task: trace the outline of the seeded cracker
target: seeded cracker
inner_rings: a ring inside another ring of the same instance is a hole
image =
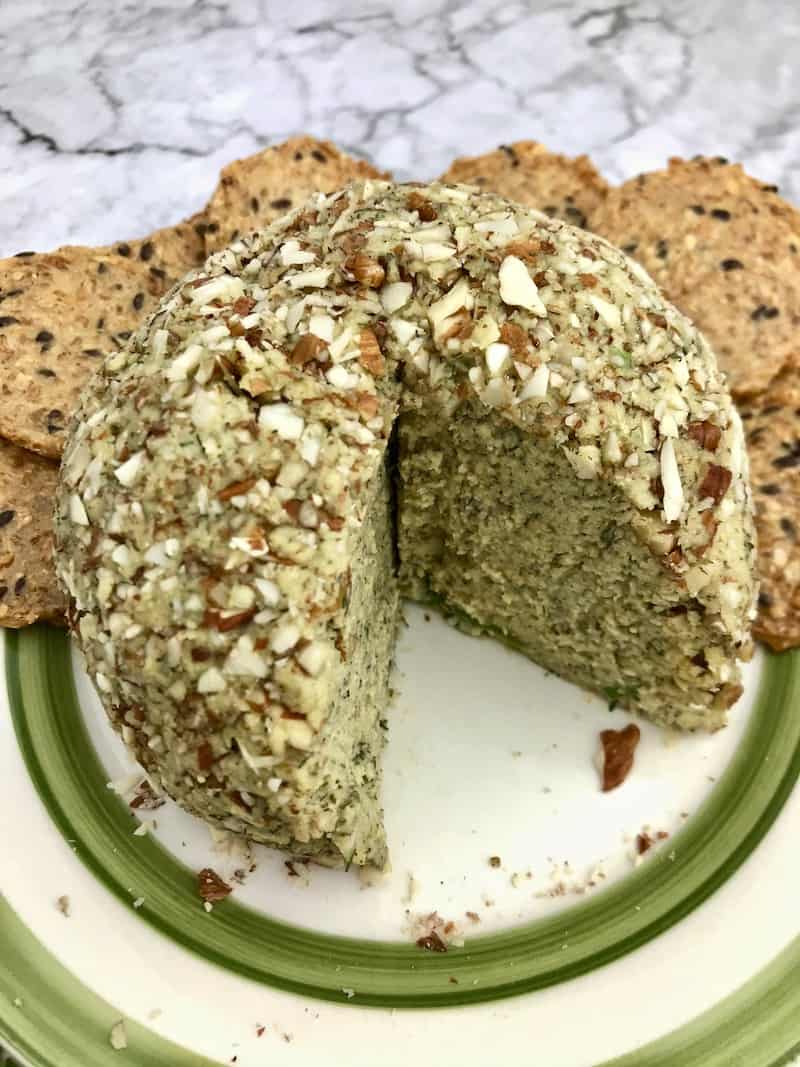
[[[751,508],[741,425],[705,340],[634,263],[601,239],[491,194],[442,185],[404,186],[365,180],[307,205],[212,257],[185,280],[84,391],[62,464],[57,503],[58,574],[72,598],[71,622],[105,709],[157,788],[216,826],[331,866],[384,866],[386,847],[380,798],[380,761],[401,592],[440,603],[575,683],[607,694],[663,724],[715,729],[740,691],[737,659],[748,648],[755,579]],[[400,442],[391,466],[388,444],[395,427]]]
[[[790,368],[775,380],[765,394],[747,405],[742,412],[751,464],[751,480],[756,510],[761,585],[754,634],[777,651],[800,646],[800,372]]]
[[[638,260],[683,311],[690,315],[707,336],[738,398],[760,392],[798,352],[797,334],[800,327],[800,214],[777,194],[777,188],[754,180],[741,167],[722,160],[699,158],[691,161],[671,160],[666,170],[643,174],[610,191],[592,219],[592,228]]]
[[[302,136],[268,148],[230,164],[223,169],[218,185],[206,208],[206,248],[209,253],[224,247],[237,237],[261,228],[307,200],[314,191],[331,192],[357,178],[388,177],[367,162],[355,159],[343,152],[330,142]]]
[[[40,620],[63,622],[66,605],[65,599],[56,581],[53,558],[52,514],[58,471],[56,464],[0,439],[0,626],[18,628]]]
[[[595,212],[606,195],[608,185],[585,154],[572,158],[552,153],[536,141],[519,141],[478,157],[465,157],[456,159],[440,180],[444,182],[471,184],[506,197],[579,227],[590,225]]]
[[[23,253],[0,262],[0,436],[48,457],[58,458],[62,450],[66,425],[86,380],[99,365],[105,352],[119,347],[177,279],[204,259],[200,219],[193,219],[136,241],[122,242],[103,248],[67,246],[50,253]]]

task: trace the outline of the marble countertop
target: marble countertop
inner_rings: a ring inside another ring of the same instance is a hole
[[[720,154],[743,161],[750,170],[800,203],[800,79],[793,76],[800,43],[800,9],[794,0],[670,0],[491,3],[486,0],[406,0],[401,4],[336,0],[159,0],[158,4],[67,0],[29,0],[4,6],[0,74],[0,255],[68,243],[101,243],[138,235],[192,213],[206,201],[222,164],[295,132],[311,132],[391,170],[401,179],[434,177],[458,154],[476,154],[513,139],[533,138],[569,155],[587,151],[611,181],[663,164],[669,155]]]

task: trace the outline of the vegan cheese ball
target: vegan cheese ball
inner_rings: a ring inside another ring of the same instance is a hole
[[[708,344],[637,265],[605,241],[498,197],[463,187],[362,181],[309,204],[213,257],[178,284],[123,351],[110,356],[84,395],[64,455],[56,515],[57,571],[70,599],[70,622],[110,719],[151,776],[184,807],[210,822],[329,865],[383,865],[387,856],[378,786],[400,595],[436,602],[471,629],[494,634],[561,675],[662,723],[686,728],[719,727],[740,691],[737,657],[747,653],[755,588],[753,531],[742,430]]]

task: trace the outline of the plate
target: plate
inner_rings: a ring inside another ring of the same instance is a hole
[[[0,1035],[23,1063],[62,1067],[125,1064],[365,1064],[485,1064],[510,1058],[555,1067],[650,1065],[759,1066],[790,1062],[800,1049],[800,909],[796,908],[800,812],[800,653],[758,654],[745,670],[745,695],[732,711],[730,727],[714,735],[677,735],[644,724],[633,771],[621,788],[603,795],[593,761],[599,731],[631,719],[494,642],[465,636],[420,607],[409,606],[397,658],[397,695],[390,711],[384,797],[394,870],[378,884],[365,884],[356,874],[314,868],[209,829],[168,802],[157,808],[131,807],[141,775],[108,725],[66,634],[43,626],[5,635],[5,691],[0,708],[0,817],[2,852]],[[209,866],[235,888],[207,912],[197,890],[197,871]]]

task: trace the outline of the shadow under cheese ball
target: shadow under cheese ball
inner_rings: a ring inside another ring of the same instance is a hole
[[[384,865],[387,855],[380,802],[380,761],[400,595],[435,601],[463,625],[497,636],[563,676],[669,726],[716,729],[740,693],[738,658],[747,654],[755,585],[752,518],[741,425],[707,343],[635,264],[603,240],[490,194],[444,185],[406,186],[366,180],[310,202],[264,231],[224,249],[187,277],[125,349],[108,358],[85,394],[64,455],[56,521],[59,576],[70,596],[70,620],[107,713],[148,773],[186,808],[213,823],[333,866]]]

